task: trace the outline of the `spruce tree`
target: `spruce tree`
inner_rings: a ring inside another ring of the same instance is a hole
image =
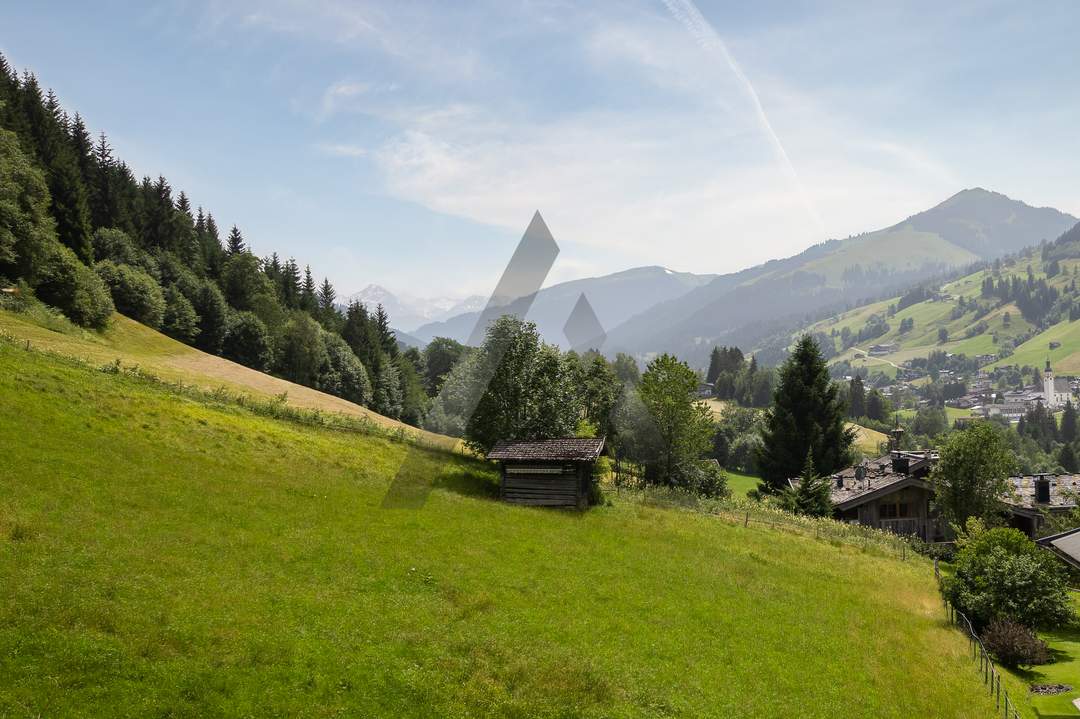
[[[780,370],[771,408],[766,414],[760,430],[762,445],[758,458],[763,492],[778,492],[783,490],[789,478],[799,476],[809,453],[815,467],[826,477],[846,466],[851,458],[851,447],[855,438],[855,431],[845,426],[845,408],[837,388],[830,379],[826,363],[815,341],[808,335],[804,335]]]
[[[783,495],[782,502],[783,506],[790,511],[807,516],[826,517],[832,515],[833,507],[830,494],[831,490],[829,481],[816,472],[813,464],[812,453],[808,452],[798,485],[793,489],[787,488]]]
[[[304,278],[301,287],[300,296],[301,308],[310,313],[315,314],[318,308],[317,289],[311,270],[310,265],[305,266]]]
[[[399,351],[396,338],[393,331],[390,326],[390,322],[389,317],[383,306],[380,303],[377,307],[375,317],[375,325],[381,350],[386,355],[392,358],[396,357]]]
[[[282,276],[281,293],[281,297],[285,306],[290,309],[295,309],[299,307],[300,303],[300,274],[298,266],[294,258],[290,258],[285,264]]]
[[[226,250],[227,256],[232,257],[247,251],[240,231],[234,224],[227,238]]]
[[[1077,438],[1077,412],[1075,407],[1071,401],[1068,401],[1064,410],[1061,421],[1060,430],[1060,440],[1068,444],[1073,443]]]
[[[329,315],[335,308],[336,292],[332,285],[327,278],[325,278],[318,292],[318,302],[320,311],[325,315]]]
[[[1074,473],[1078,471],[1078,462],[1076,454],[1072,444],[1067,443],[1062,445],[1058,455],[1058,461],[1064,470],[1069,473]]]
[[[710,361],[706,376],[706,382],[710,384],[715,383],[719,375],[721,369],[722,355],[719,347],[714,347],[710,356]]]
[[[849,416],[853,418],[858,418],[866,416],[866,397],[863,382],[860,376],[856,375],[851,379],[849,387]]]

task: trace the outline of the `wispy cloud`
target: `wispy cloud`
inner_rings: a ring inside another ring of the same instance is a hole
[[[365,157],[369,155],[368,149],[358,145],[343,143],[318,143],[315,148],[324,154],[341,157],[358,158]]]

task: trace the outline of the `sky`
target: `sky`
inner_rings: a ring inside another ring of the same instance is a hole
[[[5,9],[0,49],[15,67],[29,69],[95,132],[102,131],[138,176],[163,174],[226,227],[237,224],[256,254],[294,256],[347,295],[373,283],[410,295],[459,297],[490,292],[535,210],[541,212],[561,249],[548,283],[652,264],[697,273],[725,273],[798,252],[813,244],[891,225],[968,187],[982,187],[1079,215],[1080,43],[1074,42],[1080,4],[1073,2],[860,3],[504,0],[472,3],[202,0],[130,4],[106,1],[95,3],[21,3]]]

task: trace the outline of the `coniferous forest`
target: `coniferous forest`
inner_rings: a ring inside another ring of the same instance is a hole
[[[417,349],[401,350],[382,307],[369,308],[355,301],[341,311],[334,286],[327,279],[317,282],[310,267],[275,254],[259,258],[237,225],[222,230],[211,211],[194,203],[183,190],[175,190],[164,176],[137,178],[133,171],[113,150],[104,131],[93,135],[78,112],[69,112],[51,90],[44,90],[31,72],[19,73],[0,55],[0,278],[63,312],[72,322],[94,330],[106,328],[114,310],[202,350],[363,405],[383,414],[419,426],[430,400],[427,361]]]

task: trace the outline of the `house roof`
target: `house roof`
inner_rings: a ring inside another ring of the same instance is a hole
[[[577,461],[592,461],[597,459],[604,446],[605,438],[558,438],[554,439],[525,441],[499,441],[487,455],[487,459],[498,460]]]
[[[929,483],[921,476],[929,471],[929,465],[937,459],[937,453],[930,451],[907,452],[897,451],[872,460],[866,460],[859,465],[847,468],[831,476],[830,498],[835,507],[842,510],[857,506],[878,496],[896,491],[907,486],[930,487]],[[799,483],[797,478],[788,481],[794,488]],[[906,464],[906,471],[898,470]],[[894,459],[901,460],[894,464]]]
[[[1080,528],[1075,528],[1061,533],[1036,540],[1037,544],[1046,548],[1058,555],[1065,562],[1080,569]]]
[[[893,470],[892,457],[887,455],[876,459],[863,463],[864,475],[861,480],[856,477],[857,467],[848,468],[832,477],[831,500],[838,509],[845,509],[859,505],[882,494],[893,492],[910,485],[925,487],[929,486],[925,480],[908,473]]]
[[[1009,480],[1014,496],[1005,500],[1011,506],[1029,509],[1037,507],[1052,509],[1068,509],[1076,506],[1076,496],[1080,494],[1080,475],[1044,475],[1050,482],[1050,504],[1036,504],[1035,499],[1036,492],[1035,485],[1038,475],[1013,476]]]

